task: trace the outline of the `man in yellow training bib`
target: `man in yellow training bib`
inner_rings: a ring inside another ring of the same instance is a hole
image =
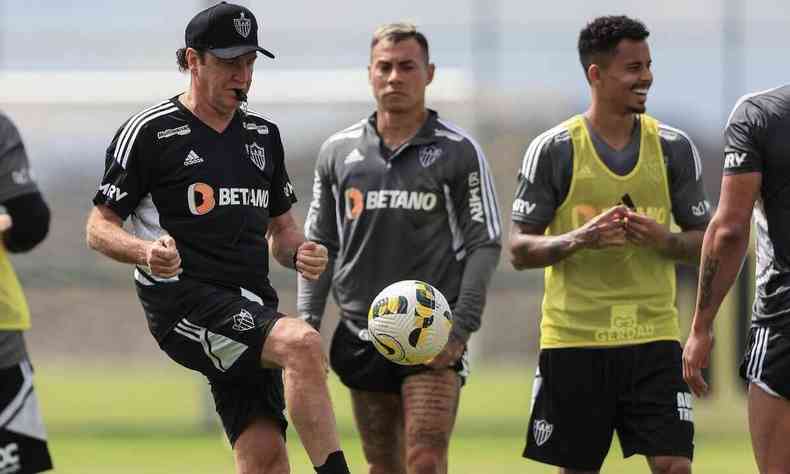
[[[46,432],[39,409],[33,382],[33,371],[23,334],[30,326],[30,315],[26,299],[8,255],[29,251],[45,239],[49,229],[50,213],[34,179],[20,134],[13,122],[4,114],[0,112],[0,204],[6,211],[0,215],[0,473],[29,474],[51,470],[52,466]]]
[[[593,98],[589,109],[538,136],[526,150],[512,211],[511,258],[515,269],[545,267],[545,291],[543,299],[539,364],[533,389],[532,409],[524,457],[559,466],[561,474],[598,472],[608,452],[613,434],[616,430],[625,456],[644,454],[653,473],[690,473],[693,453],[693,415],[689,390],[682,377],[676,302],[675,262],[698,263],[703,232],[709,219],[709,206],[702,186],[700,157],[686,133],[668,126],[645,114],[647,94],[653,80],[647,28],[640,22],[621,15],[594,19],[579,34],[578,51]],[[674,233],[669,226],[673,218],[682,231]]]

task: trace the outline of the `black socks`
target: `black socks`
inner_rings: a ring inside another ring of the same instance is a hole
[[[328,456],[324,464],[315,468],[316,473],[321,474],[350,474],[350,472],[342,450],[338,450],[328,455]]]

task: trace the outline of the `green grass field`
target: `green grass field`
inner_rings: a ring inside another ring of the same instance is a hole
[[[57,472],[66,474],[197,473],[233,473],[232,455],[212,416],[204,416],[208,400],[201,378],[174,366],[109,365],[104,367],[88,367],[72,362],[54,366],[39,362],[36,377],[37,389],[50,436],[50,441]],[[496,367],[478,368],[463,391],[459,417],[450,450],[450,473],[554,473],[556,469],[521,459],[531,386],[532,366],[525,370]],[[741,474],[756,472],[745,427],[742,400],[698,404],[696,410],[698,436],[694,473]],[[332,378],[333,395],[345,451],[355,473],[366,472],[360,445],[355,434],[347,392]],[[628,473],[649,472],[644,459],[638,456],[623,461],[616,440],[601,472]],[[309,474],[313,471],[294,431],[289,433],[289,447],[293,474]]]

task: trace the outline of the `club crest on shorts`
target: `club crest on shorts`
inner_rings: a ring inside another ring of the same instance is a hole
[[[239,18],[233,20],[234,26],[239,35],[245,38],[249,36],[251,29],[251,20],[245,17],[245,13],[241,11]]]
[[[550,437],[553,431],[553,425],[548,423],[545,419],[534,420],[533,427],[533,433],[535,441],[538,446],[542,446]]]
[[[235,330],[241,332],[249,330],[255,328],[255,322],[253,317],[250,312],[245,309],[241,309],[239,313],[233,316],[234,325],[231,327]]]
[[[246,145],[249,157],[254,164],[262,171],[264,170],[266,162],[265,159],[264,148],[253,142],[251,145]]]
[[[442,154],[442,149],[435,145],[428,145],[420,148],[419,153],[419,158],[420,162],[424,168],[431,166]]]

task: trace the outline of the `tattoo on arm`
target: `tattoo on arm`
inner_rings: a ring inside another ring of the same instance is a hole
[[[710,306],[712,295],[712,284],[719,267],[719,260],[711,255],[708,255],[705,260],[700,288],[699,309],[704,309]]]
[[[667,243],[666,254],[675,259],[684,262],[695,265],[699,264],[700,254],[702,239],[702,230],[692,229],[694,231],[685,231],[682,233],[670,234]]]
[[[584,231],[582,235],[582,239],[586,245],[592,248],[598,248],[601,240],[602,234],[600,230],[596,227],[591,227]]]
[[[684,259],[690,259],[694,256],[693,252],[692,247],[686,239],[683,239],[680,235],[674,234],[669,237],[668,244],[669,253],[677,258]]]
[[[549,244],[547,251],[548,251],[549,259],[554,262],[558,261],[562,258],[563,254],[563,248],[564,246],[562,242],[558,240],[556,240]]]
[[[671,234],[668,239],[667,245],[668,249],[671,254],[675,255],[682,251],[682,243],[676,234]]]

